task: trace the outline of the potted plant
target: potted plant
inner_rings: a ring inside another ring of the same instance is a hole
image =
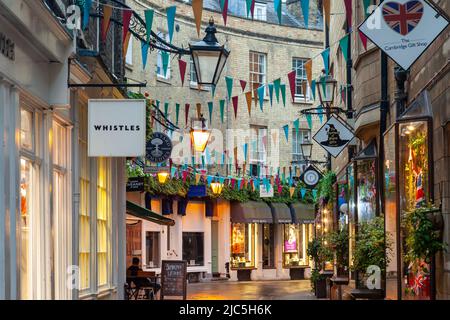
[[[322,273],[322,268],[325,262],[331,260],[333,257],[331,250],[324,244],[325,240],[323,237],[317,237],[308,244],[307,254],[314,262],[314,267],[311,272],[311,277],[310,279],[313,292],[314,291],[317,298],[326,298],[327,295],[326,290],[326,276]]]
[[[381,271],[381,279],[383,279],[386,271],[386,266],[389,262],[390,253],[392,249],[392,243],[390,235],[387,232],[385,235],[384,220],[384,215],[373,219],[367,222],[363,222],[358,225],[358,231],[355,244],[355,249],[353,257],[353,263],[352,270],[358,272],[361,276],[356,288],[364,288],[369,275],[367,273],[369,266],[378,266]]]
[[[333,251],[335,256],[335,260],[337,271],[337,276],[342,276],[347,275],[348,271],[347,269],[349,264],[349,258],[348,254],[349,250],[349,236],[348,229],[349,228],[345,227],[341,230],[335,231],[328,235],[328,241]]]

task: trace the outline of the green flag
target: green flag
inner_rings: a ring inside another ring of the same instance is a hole
[[[178,102],[176,105],[176,122],[177,126],[179,122],[179,117],[180,105]]]
[[[277,79],[273,81],[275,93],[277,101],[279,104],[280,92],[281,79]]]
[[[208,102],[209,116],[209,121],[211,125],[212,122],[212,118],[213,106],[213,102]]]
[[[163,71],[164,77],[167,77],[168,66],[169,64],[170,54],[168,52],[162,51],[161,54],[163,66]]]
[[[225,78],[226,82],[228,96],[228,100],[230,100],[232,95],[233,83],[233,78],[231,77],[226,76]]]
[[[220,111],[221,121],[223,124],[224,120],[224,114],[225,100],[221,100],[219,101],[220,105]]]
[[[286,107],[286,84],[281,84],[280,86],[282,97],[282,99],[284,107]]]
[[[372,0],[363,0],[363,6],[366,19],[370,14],[368,11],[369,11],[369,7],[371,4]]]
[[[169,104],[168,102],[165,102],[164,109],[164,115],[167,119],[168,116],[168,112]]]
[[[349,38],[349,34],[348,34],[342,38],[339,42],[340,47],[342,51],[345,61],[348,61],[349,56],[348,58]]]
[[[154,10],[152,9],[147,9],[149,10],[145,10],[145,17],[147,36],[147,43],[150,43],[151,37],[151,33],[153,22],[154,14]]]

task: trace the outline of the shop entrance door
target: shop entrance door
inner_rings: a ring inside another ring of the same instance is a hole
[[[212,221],[211,224],[211,250],[212,272],[213,276],[219,276],[218,257],[218,221]]]

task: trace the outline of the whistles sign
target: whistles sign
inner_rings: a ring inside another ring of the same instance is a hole
[[[88,153],[89,157],[136,157],[145,156],[146,117],[145,110],[145,100],[137,100],[131,99],[129,100],[89,100],[88,117]]]

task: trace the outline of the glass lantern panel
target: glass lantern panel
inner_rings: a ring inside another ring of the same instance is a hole
[[[195,51],[192,53],[196,67],[198,79],[198,84],[213,84],[215,74],[217,66],[219,62],[220,55],[220,51]]]

